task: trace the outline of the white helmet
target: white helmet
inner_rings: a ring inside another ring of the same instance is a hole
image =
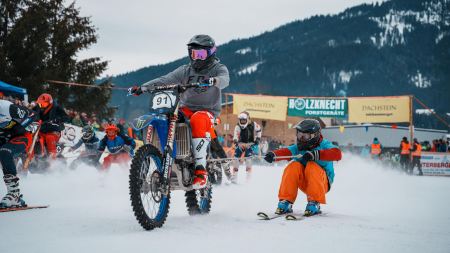
[[[244,128],[249,124],[250,120],[250,118],[248,112],[244,111],[245,112],[241,112],[238,116],[238,121],[239,119],[238,123],[239,125],[242,129]]]

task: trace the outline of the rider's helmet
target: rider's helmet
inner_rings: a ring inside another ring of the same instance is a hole
[[[318,121],[314,119],[305,119],[297,124],[296,126],[295,124],[295,128],[297,131],[297,146],[299,150],[308,150],[318,146],[319,145],[322,138],[321,131],[321,127],[319,121]]]
[[[53,99],[51,95],[47,93],[42,93],[38,98],[36,102],[39,106],[40,108],[45,110],[53,104]]]
[[[119,129],[115,124],[111,123],[109,124],[105,127],[105,132],[108,138],[108,139],[113,140],[114,140],[117,135],[119,131]]]
[[[95,132],[92,126],[88,125],[87,125],[83,127],[82,132],[82,137],[83,141],[88,141],[92,139],[95,135]]]
[[[200,71],[206,68],[214,61],[217,48],[216,48],[214,39],[207,35],[194,35],[189,41],[187,45],[188,47],[188,51],[191,62],[191,64],[196,71]]]
[[[241,112],[238,116],[238,121],[239,119],[238,123],[242,130],[243,129],[250,123],[250,117],[248,112],[246,111]]]

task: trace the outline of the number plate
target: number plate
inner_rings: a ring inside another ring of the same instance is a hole
[[[176,100],[176,96],[174,95],[172,91],[167,91],[165,92],[160,92],[155,94],[152,101],[152,109],[171,108],[175,105]]]

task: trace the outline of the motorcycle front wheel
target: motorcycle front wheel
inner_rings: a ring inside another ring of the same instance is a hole
[[[132,161],[129,179],[129,186],[131,203],[135,217],[139,223],[144,229],[149,230],[159,227],[163,225],[168,215],[170,204],[170,187],[168,193],[169,194],[164,194],[163,185],[163,175],[162,156],[159,150],[151,144],[146,144],[137,151]]]

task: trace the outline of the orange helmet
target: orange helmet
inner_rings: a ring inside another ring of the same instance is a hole
[[[36,102],[39,106],[41,108],[46,108],[53,104],[53,99],[51,95],[47,93],[42,93],[38,98]]]
[[[113,123],[106,125],[105,130],[105,132],[108,138],[110,139],[114,139],[117,135],[118,131],[119,133],[119,128],[114,124]]]

